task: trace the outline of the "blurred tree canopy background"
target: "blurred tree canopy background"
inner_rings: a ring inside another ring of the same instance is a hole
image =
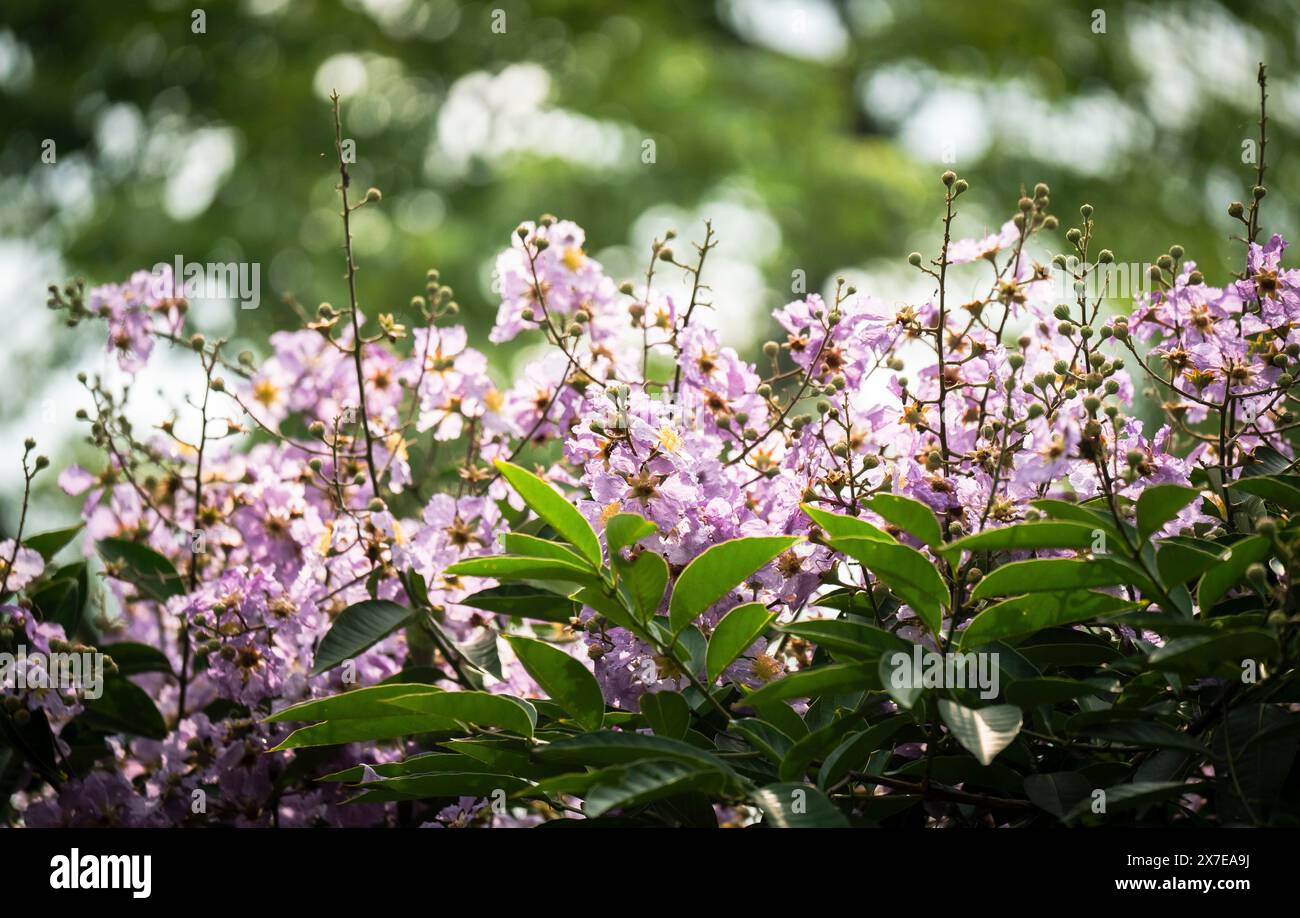
[[[196,304],[192,324],[263,355],[267,332],[297,323],[280,297],[291,292],[306,306],[345,299],[329,92],[343,96],[345,137],[356,140],[355,185],[380,187],[384,201],[357,214],[355,233],[362,309],[414,319],[405,305],[437,266],[481,346],[495,315],[490,265],[518,222],[548,212],[578,221],[588,230],[588,248],[618,281],[642,273],[651,237],[672,226],[690,240],[711,217],[723,240],[708,276],[733,341],[752,352],[770,332],[769,310],[789,300],[795,271],[817,292],[842,273],[889,301],[918,292],[905,254],[936,251],[942,171],[951,167],[972,183],[957,224],[962,236],[994,230],[1011,214],[1021,188],[1048,181],[1064,230],[1084,201],[1094,204],[1098,240],[1122,261],[1152,261],[1175,242],[1218,281],[1243,263],[1225,205],[1248,196],[1255,166],[1243,161],[1243,142],[1257,136],[1257,61],[1270,67],[1269,192],[1263,212],[1264,231],[1296,235],[1297,12],[1293,0],[1221,3],[862,0],[671,0],[633,4],[596,0],[255,0],[92,2],[5,0],[0,13],[0,269],[2,424],[0,528],[12,526],[21,438],[32,432],[52,454],[75,434],[73,366],[103,367],[103,339],[92,325],[64,335],[43,307],[46,284],[76,274],[98,284],[173,259],[259,263],[263,305],[246,312],[229,303]],[[509,374],[516,350],[490,348],[499,371]],[[55,142],[56,162],[41,161],[47,140]]]

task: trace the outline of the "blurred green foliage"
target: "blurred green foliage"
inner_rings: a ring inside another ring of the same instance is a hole
[[[1254,167],[1242,162],[1242,143],[1256,133],[1256,60],[1267,61],[1273,81],[1265,232],[1295,230],[1296,2],[1107,3],[1100,34],[1093,2],[889,0],[676,0],[637,4],[578,0],[291,0],[222,0],[204,5],[206,32],[194,34],[194,4],[168,0],[122,3],[7,0],[0,9],[0,233],[61,254],[66,270],[100,283],[175,257],[261,263],[264,306],[235,317],[236,344],[265,352],[265,333],[297,321],[278,298],[292,292],[306,305],[344,298],[328,90],[344,94],[344,133],[358,143],[354,182],[385,194],[356,226],[362,309],[403,314],[432,266],[455,288],[473,334],[484,336],[496,313],[489,286],[490,260],[518,222],[549,211],[584,224],[592,252],[627,244],[637,219],[663,205],[707,217],[708,202],[736,193],[770,218],[775,243],[754,259],[767,290],[750,312],[756,319],[789,298],[791,271],[805,270],[810,291],[844,269],[902,265],[907,251],[935,249],[941,170],[954,167],[973,184],[958,230],[975,236],[1009,217],[1020,189],[1046,180],[1065,227],[1084,200],[1095,205],[1099,240],[1122,261],[1151,261],[1175,241],[1218,280],[1242,262],[1225,204],[1248,195]],[[523,62],[543,67],[542,99],[520,99],[530,81],[490,79]],[[50,369],[68,354],[51,340],[39,354],[5,354],[34,372]],[[44,139],[56,141],[60,165],[53,171],[39,159]],[[620,280],[633,270],[631,256],[610,266]],[[452,98],[469,105],[460,119],[447,117]],[[641,160],[646,139],[655,141],[655,162]]]

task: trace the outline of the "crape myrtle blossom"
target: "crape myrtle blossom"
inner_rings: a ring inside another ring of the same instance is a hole
[[[432,275],[408,336],[398,320],[323,307],[305,328],[273,334],[264,357],[227,361],[222,342],[191,337],[210,380],[199,439],[181,440],[169,423],[134,431],[103,381],[87,382],[97,410],[87,418],[103,464],[63,470],[60,487],[83,498],[81,550],[90,555],[106,540],[149,548],[176,570],[164,590],[109,561],[95,623],[107,653],[115,643],[150,644],[167,664],[129,677],[150,694],[168,728],[165,738],[115,738],[102,758],[60,785],[21,800],[26,824],[245,825],[397,824],[395,804],[343,805],[339,783],[281,780],[308,750],[272,751],[291,731],[266,717],[293,704],[387,681],[430,681],[449,692],[470,688],[535,697],[543,693],[499,636],[520,624],[466,600],[498,585],[490,578],[447,573],[457,561],[502,553],[501,536],[524,521],[525,503],[492,468],[496,458],[527,465],[555,485],[601,535],[615,513],[637,513],[658,528],[623,553],[660,552],[674,577],[714,544],[746,536],[804,536],[693,622],[703,638],[738,604],[760,602],[785,622],[835,616],[834,601],[887,594],[868,572],[829,547],[805,507],[859,517],[927,553],[932,550],[868,506],[874,495],[889,492],[925,503],[950,538],[1037,517],[1034,501],[1106,499],[1123,512],[1151,484],[1187,484],[1205,470],[1272,451],[1288,457],[1286,392],[1300,347],[1300,272],[1282,266],[1283,240],[1250,246],[1248,277],[1217,289],[1172,249],[1156,290],[1126,314],[1103,319],[1100,301],[1056,299],[1107,259],[1089,252],[1092,218],[1068,233],[1076,260],[1045,256],[1045,235],[1058,227],[1042,185],[995,234],[950,242],[933,259],[908,259],[935,289],[918,303],[890,303],[840,282],[774,310],[780,333],[753,362],[728,345],[704,298],[708,234],[693,262],[656,240],[652,262],[694,280],[689,302],[645,282],[616,284],[587,252],[582,228],[550,216],[520,225],[495,263],[500,302],[490,344],[524,338],[538,352],[510,377],[498,375],[447,306],[451,292]],[[687,688],[695,675],[590,607],[576,604],[572,619],[529,624],[528,631],[591,667],[610,706],[635,713],[646,693]],[[160,341],[178,342],[185,309],[138,273],[126,285],[95,288],[88,312],[104,317],[121,367],[138,372]],[[0,570],[9,580],[0,623],[42,647],[68,639],[58,626],[35,620],[30,592],[53,576],[43,557],[11,540],[0,543]],[[389,602],[412,609],[411,622],[321,672],[322,641],[344,610],[361,602]],[[809,665],[818,648],[805,639],[758,637],[722,676],[755,689]],[[370,775],[421,747],[397,739],[311,750],[308,779],[363,761]],[[522,808],[505,817],[470,797],[421,812],[417,825],[525,824],[544,817]],[[896,597],[875,611],[902,636],[935,644],[916,612]],[[77,700],[22,698],[25,710],[40,705],[57,731],[79,713]],[[1242,430],[1227,444],[1201,426],[1233,399]],[[1197,501],[1163,526],[1165,535],[1216,525]],[[1165,417],[1155,426],[1127,416],[1142,387],[1154,390]],[[957,299],[946,282],[961,271],[968,295]],[[946,180],[951,228],[951,205],[964,183]],[[191,806],[196,791],[207,795],[206,815]]]

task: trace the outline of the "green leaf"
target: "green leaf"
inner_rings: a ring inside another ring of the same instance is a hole
[[[1024,780],[1024,792],[1036,806],[1062,819],[1083,801],[1089,799],[1093,786],[1085,776],[1077,772],[1055,772],[1043,774],[1027,775]]]
[[[540,558],[562,561],[582,570],[586,570],[589,566],[586,560],[570,547],[563,543],[520,532],[506,532],[502,538],[503,546],[508,554],[525,557]]]
[[[84,710],[80,719],[100,729],[110,732],[121,732],[157,740],[165,739],[168,732],[166,724],[154,701],[147,692],[122,675],[103,678],[101,697],[94,699],[87,698],[84,703]]]
[[[673,759],[730,772],[726,765],[705,751],[681,741],[660,736],[603,730],[557,740],[537,749],[535,755],[545,761],[555,761],[587,766],[621,765],[648,759]]]
[[[1101,694],[1102,690],[1098,687],[1089,683],[1073,679],[1060,677],[1044,677],[1017,680],[1007,685],[1004,695],[1007,702],[1018,707],[1030,709],[1043,705],[1053,705],[1096,694]]]
[[[165,603],[169,598],[185,594],[184,585],[172,562],[146,545],[122,539],[108,538],[95,543],[97,550],[105,562],[112,576],[136,587],[142,597]]]
[[[1161,748],[1180,749],[1203,755],[1206,751],[1203,745],[1193,737],[1159,721],[1126,720],[1094,725],[1080,730],[1079,735],[1128,745]]]
[[[444,572],[459,576],[472,576],[506,580],[555,580],[583,585],[599,585],[599,579],[588,569],[562,560],[510,555],[496,555],[465,559],[447,567]]]
[[[658,525],[634,513],[621,512],[614,515],[607,521],[605,533],[610,558],[613,559],[620,556],[623,549],[632,545],[641,539],[658,532]]]
[[[131,642],[120,642],[102,646],[98,649],[111,658],[117,667],[117,676],[127,676],[149,672],[172,673],[172,667],[166,655],[161,651],[149,645]]]
[[[79,523],[73,526],[34,534],[23,540],[24,546],[38,552],[48,564],[83,528],[85,523]]]
[[[460,732],[457,722],[447,717],[400,713],[389,715],[326,721],[297,729],[271,751],[339,745],[357,742],[371,742],[430,733]]]
[[[961,646],[965,649],[977,647],[995,641],[1012,641],[1046,628],[1115,615],[1139,607],[1135,604],[1107,594],[1085,590],[1068,590],[1057,593],[1043,593],[1037,592],[1007,600],[988,607],[974,618],[961,634]]]
[[[680,631],[759,569],[800,540],[799,536],[776,536],[739,538],[720,543],[707,549],[691,561],[679,576],[670,599],[669,618],[673,632]]]
[[[1153,668],[1178,671],[1191,675],[1208,677],[1216,674],[1225,675],[1230,669],[1233,675],[1240,676],[1242,660],[1250,659],[1258,662],[1276,658],[1281,651],[1276,635],[1271,632],[1257,629],[1235,629],[1211,635],[1179,637],[1154,650],[1148,658],[1148,664]]]
[[[597,569],[601,566],[602,558],[598,537],[591,525],[568,499],[547,482],[521,467],[502,460],[497,460],[495,466],[534,512],[554,529]]]
[[[763,603],[747,603],[731,609],[718,624],[709,642],[706,658],[706,669],[709,683],[715,682],[726,668],[765,631],[770,623],[776,616]]]
[[[546,643],[515,635],[504,636],[515,652],[524,668],[547,694],[587,730],[599,730],[603,722],[605,707],[602,691],[595,677],[580,661],[561,650]]]
[[[1099,541],[1097,535],[1106,533],[1100,525],[1087,525],[1075,522],[1049,520],[1028,522],[982,531],[956,540],[949,544],[948,550],[979,551],[1027,551],[1051,549],[1090,549]]]
[[[619,768],[609,770],[585,795],[583,810],[588,817],[596,818],[614,809],[625,809],[643,805],[650,802],[691,792],[718,794],[725,783],[725,776],[714,769],[700,767],[679,760],[666,759],[641,761]]]
[[[1031,506],[1053,519],[1075,522],[1093,528],[1101,528],[1118,543],[1122,542],[1121,534],[1112,515],[1108,512],[1102,512],[1086,506],[1061,500],[1047,498],[1031,501]]]
[[[265,724],[290,721],[303,722],[368,718],[393,714],[393,710],[384,703],[388,700],[421,692],[437,693],[442,690],[429,685],[416,683],[410,684],[392,683],[345,691],[335,695],[306,701],[286,707],[264,719]]]
[[[948,605],[950,599],[947,586],[933,562],[912,547],[900,544],[888,544],[860,538],[831,539],[831,546],[858,561],[906,602],[933,634],[938,634],[942,624],[942,608]]]
[[[886,692],[901,709],[911,711],[923,693],[924,685],[914,677],[915,664],[913,651],[897,651],[881,656],[878,661],[878,674],[880,682]]]
[[[1131,584],[1136,577],[1132,572],[1106,558],[1087,559],[1034,559],[1012,562],[995,569],[983,578],[972,593],[972,598],[977,599],[1023,593],[1037,593]]]
[[[505,584],[480,591],[458,601],[458,604],[515,617],[567,624],[576,613],[575,603],[569,598],[525,584]]]
[[[755,709],[770,702],[794,698],[813,697],[835,692],[863,689],[868,690],[880,688],[880,683],[877,663],[863,663],[832,664],[799,671],[775,680],[737,703]]]
[[[617,561],[619,574],[627,588],[627,594],[640,620],[645,621],[657,614],[669,579],[668,564],[660,554],[650,551],[643,551],[631,562]]]
[[[474,725],[497,728],[528,738],[532,737],[537,717],[535,708],[523,700],[510,696],[477,691],[455,691],[457,692],[416,693],[389,699],[384,702],[393,708],[462,721]]]
[[[849,736],[825,758],[818,775],[818,785],[824,788],[836,786],[850,772],[860,770],[871,754],[879,749],[901,729],[910,723],[910,718],[904,714],[898,714]]]
[[[798,621],[779,626],[780,631],[812,642],[838,657],[864,661],[897,651],[910,652],[911,643],[886,630],[860,622],[844,619],[826,619],[824,620]]]
[[[943,544],[943,535],[941,526],[932,509],[927,505],[914,499],[895,494],[881,493],[866,502],[866,506],[883,518],[919,539],[928,546],[937,547]]]
[[[66,634],[74,635],[80,626],[89,592],[88,568],[86,562],[76,562],[57,569],[49,579],[34,589],[29,595],[39,620],[62,625]]]
[[[1180,797],[1197,791],[1196,786],[1180,782],[1134,782],[1105,788],[1106,817],[1129,810],[1136,809],[1153,803]],[[1090,814],[1093,801],[1090,793],[1088,797],[1078,803],[1065,817],[1065,821],[1070,822],[1084,815]]]
[[[1190,503],[1200,497],[1201,493],[1198,489],[1172,484],[1161,484],[1148,487],[1143,490],[1136,503],[1136,518],[1139,540],[1145,541],[1162,528]]]
[[[640,699],[640,711],[655,735],[680,740],[685,738],[690,727],[691,709],[685,697],[680,692],[660,690],[643,694]]]
[[[447,797],[472,796],[488,798],[498,791],[512,794],[529,786],[527,782],[515,776],[474,771],[470,772],[442,772],[389,778],[360,785],[361,794],[349,802],[358,804]]]
[[[1257,535],[1242,539],[1232,544],[1219,555],[1218,564],[1207,570],[1201,580],[1197,595],[1197,601],[1202,615],[1206,615],[1221,598],[1244,578],[1246,569],[1253,563],[1264,561],[1272,553],[1271,541],[1266,537]]]
[[[940,699],[938,705],[941,717],[961,745],[983,765],[990,766],[996,756],[1014,741],[1022,726],[1022,715],[1019,708],[1009,705],[997,705],[976,709],[970,708],[946,699]]]
[[[1186,543],[1170,540],[1161,543],[1157,553],[1157,569],[1164,584],[1170,588],[1183,584],[1200,576],[1218,563],[1219,547],[1213,543],[1203,543],[1214,551],[1208,551]]]
[[[811,732],[794,743],[780,762],[778,775],[782,781],[796,781],[803,777],[811,764],[822,759],[836,748],[845,736],[852,731],[860,721],[851,711],[844,710],[829,723]]]
[[[856,537],[891,543],[898,541],[894,537],[872,524],[859,518],[822,510],[804,502],[800,507],[829,538]]]
[[[777,828],[846,828],[850,825],[844,814],[819,790],[811,785],[788,782],[769,784],[755,792],[752,800],[765,814],[764,824]]]
[[[316,651],[311,675],[319,675],[357,656],[407,623],[411,618],[411,610],[386,600],[367,600],[351,605],[337,616]]]
[[[1250,478],[1244,478],[1231,484],[1233,489],[1260,497],[1288,511],[1300,510],[1300,487],[1290,482],[1277,477],[1267,476],[1258,476]]]
[[[776,726],[758,718],[740,718],[731,723],[730,730],[741,735],[749,744],[778,766],[795,742]]]
[[[619,600],[607,594],[601,589],[585,587],[572,594],[572,599],[582,605],[591,607],[615,625],[642,636],[645,632],[645,623],[636,621]]]

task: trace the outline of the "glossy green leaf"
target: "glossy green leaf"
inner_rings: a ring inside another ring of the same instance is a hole
[[[886,630],[860,622],[846,619],[824,619],[822,620],[798,621],[779,626],[780,631],[808,640],[825,649],[837,657],[849,660],[868,660],[897,651],[910,652],[911,643]]]
[[[943,533],[939,521],[930,507],[922,502],[900,495],[888,493],[876,494],[866,505],[880,516],[932,547],[937,547],[943,543]]]
[[[596,767],[625,764],[647,759],[672,759],[729,771],[722,762],[705,751],[681,741],[659,736],[638,733],[603,730],[557,740],[537,749],[535,754],[544,761],[553,761]]]
[[[95,545],[111,575],[136,587],[142,597],[162,602],[174,596],[184,595],[184,584],[171,561],[144,544],[113,538],[99,540]]]
[[[411,621],[411,610],[386,600],[366,600],[349,606],[335,618],[316,651],[311,674],[318,675],[354,658]]]
[[[1242,539],[1232,544],[1221,553],[1217,564],[1206,571],[1201,580],[1197,595],[1197,601],[1202,615],[1206,615],[1221,598],[1244,578],[1246,569],[1253,563],[1264,561],[1273,552],[1269,538],[1257,535]]]
[[[940,715],[959,743],[983,765],[989,766],[999,753],[1014,741],[1022,726],[1022,715],[1019,708],[1009,705],[997,705],[981,708],[970,708],[946,699],[939,699],[938,704]]]
[[[658,525],[634,513],[620,512],[611,517],[607,522],[605,531],[607,544],[611,559],[620,556],[622,549],[631,546],[641,539],[658,532]]]
[[[731,609],[718,624],[709,640],[706,658],[706,670],[709,683],[715,682],[726,668],[740,656],[766,629],[775,616],[763,603],[747,603]]]
[[[583,808],[584,813],[589,817],[596,818],[612,810],[636,807],[658,800],[691,792],[719,793],[725,783],[725,776],[716,770],[673,759],[655,760],[651,759],[611,770],[586,793]]]
[[[942,622],[942,610],[950,601],[947,587],[934,562],[909,546],[885,543],[859,538],[832,539],[831,546],[856,560],[897,594],[917,615],[935,635],[939,632]]]
[[[1275,659],[1281,650],[1276,635],[1270,631],[1252,628],[1228,630],[1213,635],[1177,637],[1150,653],[1147,663],[1154,668],[1173,670],[1196,676],[1210,676],[1231,670],[1240,676],[1243,660],[1253,660],[1257,663]]]
[[[553,580],[584,585],[598,584],[599,580],[590,570],[562,560],[509,555],[496,555],[465,559],[447,567],[445,573],[460,576],[472,576],[506,580]]]
[[[644,693],[640,699],[640,711],[655,735],[680,740],[686,737],[691,723],[691,708],[685,697],[677,691],[660,690]]]
[[[1032,559],[1008,563],[989,572],[977,585],[971,598],[980,599],[1022,593],[1042,593],[1063,590],[1067,591],[1130,584],[1135,578],[1133,574],[1109,559],[1095,558],[1091,559]]]
[[[549,644],[520,636],[507,635],[506,639],[523,666],[548,696],[568,712],[587,730],[598,730],[602,726],[605,710],[603,694],[595,676],[576,658]]]
[[[1092,619],[1109,617],[1136,608],[1138,604],[1108,594],[1086,590],[1068,590],[1060,592],[1037,592],[1003,601],[987,608],[973,618],[961,635],[961,646],[966,649],[977,647],[994,641],[1013,641],[1046,628],[1055,627]]]
[[[739,537],[710,547],[691,561],[678,578],[670,598],[669,617],[673,631],[679,631],[741,584],[754,573],[800,540],[798,536]]]
[[[484,727],[493,727],[527,737],[532,737],[536,722],[536,712],[532,705],[511,696],[475,691],[458,691],[456,692],[418,693],[387,699],[385,703],[396,709],[449,718]]]
[[[507,532],[502,537],[502,542],[507,554],[525,557],[543,558],[562,561],[584,570],[589,567],[587,561],[572,548],[566,544],[519,532]]]
[[[1172,484],[1160,484],[1147,487],[1141,493],[1136,503],[1136,517],[1139,539],[1145,541],[1171,521],[1189,504],[1200,497],[1201,493],[1198,489]]]
[[[515,617],[560,623],[566,623],[575,616],[577,610],[572,599],[526,584],[504,584],[499,586],[480,591],[460,600],[458,604]]]
[[[982,531],[953,541],[949,546],[949,550],[978,551],[1027,551],[1053,549],[1089,549],[1103,543],[1098,536],[1105,536],[1105,531],[1097,525],[1089,526],[1082,523],[1052,520],[1028,522]]]
[[[777,828],[847,828],[849,824],[844,814],[819,790],[811,785],[783,782],[768,785],[754,793],[753,802],[764,812],[764,824]]]
[[[639,619],[645,622],[658,613],[668,583],[669,573],[667,562],[657,552],[643,551],[631,562],[617,562],[619,575],[627,589],[627,593]]]
[[[892,543],[898,541],[883,530],[867,521],[856,517],[830,512],[805,503],[800,505],[804,511],[829,538],[858,537]]]
[[[24,546],[38,552],[44,560],[48,563],[81,532],[84,527],[84,523],[79,523],[74,526],[37,533],[27,537],[23,541]]]
[[[603,562],[597,533],[569,499],[544,480],[520,466],[498,459],[495,466],[530,508],[575,548],[596,569]]]
[[[81,719],[101,729],[112,732],[120,732],[157,740],[165,739],[168,732],[167,725],[153,700],[147,692],[121,674],[103,677],[100,698],[86,698]]]
[[[297,729],[271,751],[339,745],[357,742],[368,742],[420,735],[426,733],[459,732],[460,728],[457,722],[447,717],[397,713],[399,714],[326,721]]]
[[[366,718],[393,714],[393,710],[384,704],[387,700],[423,692],[435,693],[442,690],[426,684],[389,683],[380,685],[354,689],[330,696],[306,701],[286,707],[264,719],[265,723],[288,722],[309,722]]]
[[[775,680],[740,701],[740,705],[754,708],[773,701],[819,696],[828,693],[852,690],[867,690],[879,688],[880,683],[877,664],[871,663],[832,664],[799,671]]]
[[[1243,479],[1232,483],[1231,487],[1235,490],[1255,495],[1284,509],[1292,512],[1300,510],[1300,487],[1289,481],[1273,476],[1257,476]]]

